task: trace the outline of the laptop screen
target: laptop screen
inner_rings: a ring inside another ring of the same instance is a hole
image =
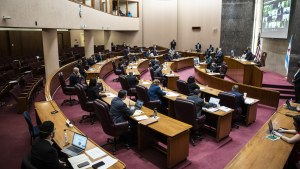
[[[82,149],[85,149],[86,147],[87,141],[87,137],[77,133],[74,133],[74,135],[72,143],[73,145],[78,147]]]
[[[199,57],[195,57],[194,60],[194,65],[198,65],[199,63]]]
[[[142,107],[144,102],[138,99],[136,102],[135,107],[139,108],[140,110]]]
[[[218,104],[219,104],[220,99],[214,97],[210,97],[209,103],[212,103],[217,105]]]
[[[273,125],[271,119],[268,123],[270,134],[272,133],[273,129]]]

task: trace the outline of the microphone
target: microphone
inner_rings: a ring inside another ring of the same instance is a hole
[[[54,114],[58,113],[58,109],[57,111],[50,100],[51,107],[52,106],[54,110],[55,111],[51,111],[51,114]]]

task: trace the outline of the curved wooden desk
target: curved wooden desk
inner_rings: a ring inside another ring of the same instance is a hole
[[[227,71],[226,76],[228,76],[232,79],[239,83],[258,87],[262,87],[263,73],[255,64],[254,62],[250,62],[245,60],[230,58],[229,56],[225,56],[227,57],[224,57],[224,61],[226,62],[228,66],[228,70]]]
[[[259,169],[265,169],[269,168],[276,169],[280,169],[285,168],[285,165],[292,150],[294,145],[287,143],[280,139],[275,141],[270,140],[265,138],[267,135],[267,131],[269,130],[268,125],[268,120],[261,128],[252,138],[240,151],[225,167],[227,169],[235,169],[237,168],[250,169],[254,168]],[[276,111],[276,113],[272,115],[271,119],[273,123],[276,122],[282,127],[290,129],[294,128],[293,123],[293,119],[284,115],[287,113],[293,115],[298,115],[298,112],[288,110],[282,106]],[[292,135],[286,134],[290,137]]]
[[[205,72],[205,70],[198,67],[194,67],[195,73],[195,79],[202,84],[207,85],[216,89],[222,90],[225,91],[230,91],[233,85],[238,85],[239,87],[240,92],[242,93],[246,92],[248,97],[254,98],[260,100],[260,103],[266,105],[277,108],[278,107],[279,99],[279,92],[275,91],[268,90],[253,86],[237,83],[232,82],[221,79],[210,75]]]
[[[64,129],[66,129],[67,128],[66,124],[66,117],[56,104],[52,99],[52,98],[60,84],[58,80],[58,74],[59,72],[63,72],[63,74],[69,76],[71,73],[74,67],[77,62],[76,61],[71,63],[70,63],[62,67],[55,73],[46,80],[45,91],[45,97],[47,101],[41,102],[37,102],[35,103],[35,107],[37,114],[37,119],[42,122],[47,120],[51,120],[54,123],[57,130],[55,135],[54,140],[59,147],[63,148],[65,144],[64,137]],[[89,139],[86,150],[88,150],[92,148],[97,147],[106,152],[111,157],[116,159],[117,158],[113,156],[107,152],[100,146],[98,145],[90,139]],[[119,160],[118,161],[118,162],[109,168],[113,168],[117,169],[122,168],[126,168],[125,164]],[[73,128],[68,128],[69,129],[75,132],[82,133],[75,125]],[[55,114],[51,114],[51,112],[55,110],[59,111]],[[72,133],[68,132],[66,133],[70,134]],[[71,134],[69,138],[73,138],[71,136]],[[94,160],[90,159],[92,161],[96,161]]]
[[[149,62],[148,59],[140,59],[136,62],[131,63],[127,66],[126,70],[126,74],[129,74],[129,72],[133,72],[133,74],[137,76],[139,80],[141,75],[141,74],[146,73],[144,72],[148,71],[149,66]]]
[[[180,57],[182,58],[174,59],[172,60],[173,64],[171,65],[171,69],[176,72],[181,69],[183,69],[194,66],[194,57]]]

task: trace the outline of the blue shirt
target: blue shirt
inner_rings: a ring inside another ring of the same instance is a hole
[[[160,86],[159,86],[152,84],[149,89],[148,92],[149,97],[150,101],[160,100],[162,97],[163,96],[167,94],[161,90]]]

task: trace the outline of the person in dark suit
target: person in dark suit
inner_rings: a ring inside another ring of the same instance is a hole
[[[109,112],[111,116],[114,123],[117,123],[124,122],[128,121],[128,117],[132,115],[133,115],[134,112],[128,108],[126,104],[123,101],[126,99],[127,95],[127,91],[125,90],[121,90],[118,92],[118,96],[112,99],[111,104],[110,112]]]
[[[201,95],[201,91],[199,89],[195,89],[193,93],[193,95],[187,97],[188,101],[189,100],[195,101],[194,102],[196,106],[196,113],[197,117],[201,116],[202,108],[203,104],[204,106],[204,101],[201,97],[200,99]]]
[[[173,41],[171,41],[170,45],[172,50],[175,50],[176,46],[176,43],[174,39]]]
[[[211,52],[209,51],[207,51],[207,55],[204,57],[205,61],[206,65],[207,63],[207,68],[210,69],[212,62]]]
[[[63,169],[65,164],[66,163],[59,161],[57,150],[52,146],[53,142],[51,141],[54,137],[55,133],[54,123],[50,121],[44,121],[40,127],[40,134],[39,136],[34,143],[31,148],[31,162],[34,167],[41,169]]]
[[[111,51],[116,51],[116,47],[112,41],[111,46]]]
[[[128,57],[130,53],[130,47],[128,46],[125,51],[125,56]]]
[[[246,52],[246,56],[245,59],[249,61],[252,61],[253,59],[253,55],[250,48],[247,48]]]
[[[223,62],[224,58],[224,56],[221,48],[218,48],[218,51],[216,52],[215,59],[217,64],[219,65]]]
[[[96,62],[101,62],[103,59],[100,51],[99,54],[95,54],[95,58]]]
[[[299,68],[297,72],[295,73],[294,78],[292,81],[294,83],[295,93],[296,100],[295,101],[296,103],[300,103],[300,61],[298,61],[297,65]]]
[[[126,78],[130,88],[135,88],[138,83],[139,83],[138,79],[134,74],[133,76],[133,72],[129,72],[129,75],[126,76]]]
[[[69,82],[69,86],[74,86],[78,83],[81,83],[82,78],[80,73],[79,72],[79,68],[75,67],[74,66],[72,74],[70,75]]]
[[[87,96],[89,101],[94,101],[96,99],[101,99],[102,97],[106,97],[106,95],[104,94],[99,94],[102,90],[103,88],[101,83],[98,84],[96,79],[94,78],[90,80],[89,85],[87,88],[86,93]]]
[[[162,103],[162,96],[166,95],[166,93],[161,90],[160,85],[159,87],[160,81],[156,79],[155,79],[151,85],[148,91],[148,93],[150,101],[160,100]]]
[[[242,107],[242,104],[244,104],[244,98],[243,93],[242,95],[239,91],[239,89],[238,85],[235,85],[233,86],[231,91],[229,91],[229,93],[234,94],[236,97],[236,105]]]
[[[210,44],[209,49],[208,47],[207,51],[212,52],[214,51],[214,47]]]
[[[90,66],[94,65],[96,63],[93,57],[93,56],[89,57],[87,59],[87,64]]]
[[[173,56],[174,59],[177,59],[181,57],[179,53],[180,52],[175,52],[175,54]]]
[[[194,76],[189,76],[187,80],[187,82],[188,88],[190,93],[193,93],[196,89],[200,89],[200,87],[196,84]]]
[[[201,51],[201,44],[198,42],[195,46],[196,51],[199,52]]]

